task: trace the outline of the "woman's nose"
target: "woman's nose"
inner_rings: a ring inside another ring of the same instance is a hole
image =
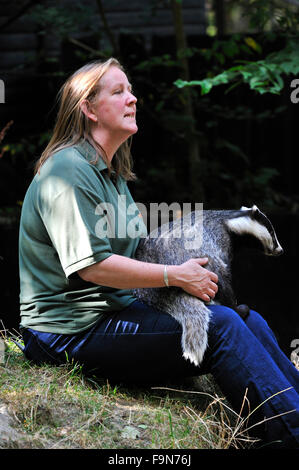
[[[137,97],[131,92],[129,92],[128,99],[129,102],[132,103],[136,103],[137,101]]]

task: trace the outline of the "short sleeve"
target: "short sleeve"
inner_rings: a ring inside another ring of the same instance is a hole
[[[97,225],[99,218],[96,209],[98,205],[104,203],[103,198],[100,193],[77,184],[75,185],[66,184],[62,191],[55,195],[50,204],[46,204],[47,209],[43,215],[43,221],[66,276],[68,277],[78,270],[103,260],[112,255],[112,253],[109,237],[97,234]]]

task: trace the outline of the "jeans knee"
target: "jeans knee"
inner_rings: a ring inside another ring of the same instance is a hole
[[[252,326],[256,326],[258,328],[263,327],[268,327],[268,324],[264,318],[257,312],[251,309],[250,308],[250,312],[248,316],[248,319],[246,319],[246,323],[250,323]]]
[[[211,312],[210,329],[210,333],[212,336],[214,331],[217,334],[228,334],[232,339],[236,334],[236,337],[248,333],[248,329],[258,338],[262,339],[265,335],[268,336],[271,332],[271,337],[275,338],[274,334],[265,319],[260,314],[253,310],[251,310],[245,321],[232,309],[228,307],[220,305],[213,305],[209,307]]]
[[[274,334],[267,322],[259,313],[253,310],[250,310],[250,314],[248,316],[246,320],[246,323],[249,329],[253,332],[256,337],[261,338],[266,334],[267,335],[271,334],[269,335],[276,341],[275,335]]]
[[[214,327],[219,331],[230,329],[238,329],[238,326],[244,324],[244,322],[241,318],[236,312],[236,311],[228,307],[221,305],[213,305],[209,307],[211,314],[211,320],[210,322],[212,327]]]

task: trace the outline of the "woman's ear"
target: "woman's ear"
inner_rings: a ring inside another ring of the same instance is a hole
[[[85,101],[84,99],[80,105],[80,107],[81,111],[91,120],[94,122],[98,122],[98,119],[96,115],[93,111],[91,105],[89,101],[85,99]]]

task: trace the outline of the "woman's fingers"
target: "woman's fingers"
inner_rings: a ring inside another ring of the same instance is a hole
[[[208,260],[208,258],[206,257],[202,258],[195,258],[194,260],[198,262],[200,265],[204,265],[207,264]]]
[[[206,294],[202,294],[200,297],[203,301],[208,302],[210,302],[211,298]]]
[[[211,294],[212,292],[213,297],[214,296],[217,294],[218,290],[218,285],[216,283],[212,282],[210,288],[209,287]],[[208,295],[210,295],[209,292]]]
[[[210,289],[212,288],[208,289],[206,293],[209,297],[213,299],[215,296],[217,292],[217,289]]]
[[[199,264],[202,266],[203,266],[208,263],[209,260],[208,257],[203,257],[205,258],[195,258],[194,260]],[[211,271],[207,270],[210,276],[211,281],[215,282],[213,283],[218,283],[218,278],[217,274]]]
[[[189,291],[189,292],[207,302],[215,298],[218,290],[218,278],[217,274],[203,267],[208,262],[208,258],[206,257],[204,258],[198,258],[191,260],[191,266],[195,262],[197,266],[196,270],[198,271],[198,274],[191,280],[189,285],[185,286],[185,290]]]

